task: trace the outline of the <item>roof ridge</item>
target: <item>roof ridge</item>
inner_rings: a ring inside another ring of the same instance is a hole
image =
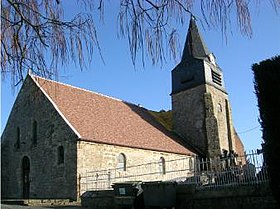
[[[30,76],[34,77],[35,79],[36,77],[47,81],[48,81],[62,85],[76,89],[91,93],[104,97],[114,100],[121,102],[130,103],[128,104],[133,104],[133,103],[125,101],[126,100],[123,100],[110,96],[97,92],[92,91],[84,88],[79,87],[69,84],[64,83],[50,79],[49,79],[39,76],[31,74]]]

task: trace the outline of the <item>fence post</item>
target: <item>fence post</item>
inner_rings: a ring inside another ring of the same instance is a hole
[[[111,186],[111,172],[109,168],[108,175],[108,190]]]

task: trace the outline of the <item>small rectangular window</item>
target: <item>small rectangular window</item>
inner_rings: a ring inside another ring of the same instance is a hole
[[[58,156],[56,157],[58,157],[57,161],[58,165],[63,164],[64,164],[64,150],[63,146],[59,146],[57,150],[58,154],[57,152]]]
[[[159,173],[162,174],[166,174],[166,169],[165,160],[162,156],[159,160]]]
[[[37,122],[38,121],[34,120],[32,126],[32,141],[33,145],[37,145]]]
[[[20,136],[21,132],[20,134],[20,129],[21,128],[17,127],[17,132],[16,139],[15,148],[18,149],[20,148],[20,142],[21,144],[20,140]]]

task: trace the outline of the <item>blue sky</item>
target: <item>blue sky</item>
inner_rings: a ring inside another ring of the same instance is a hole
[[[205,29],[198,23],[202,35],[207,45],[209,50],[215,54],[217,62],[223,71],[226,87],[231,104],[234,125],[245,146],[246,150],[259,148],[262,141],[260,127],[258,120],[258,110],[256,97],[254,93],[253,76],[251,69],[252,64],[280,54],[280,14],[276,14],[270,5],[262,2],[259,9],[257,8],[252,10],[252,18],[253,36],[251,39],[241,35],[236,24],[232,23],[231,32],[227,36],[227,42],[223,41],[221,32],[217,29]],[[135,68],[131,62],[127,40],[117,38],[117,21],[115,16],[111,14],[112,9],[105,6],[105,15],[104,24],[98,25],[98,36],[105,62],[105,65],[96,52],[94,56],[93,61],[88,69],[81,72],[78,67],[71,65],[61,69],[60,74],[59,81],[121,99],[135,104],[139,104],[148,109],[154,110],[171,109],[171,70],[175,67],[178,62],[171,59],[161,66],[154,66],[147,62],[144,70],[139,62]],[[19,90],[16,88],[14,93],[10,86],[9,80],[2,80],[1,85],[1,134],[5,126],[7,119]],[[181,45],[183,47],[188,27],[188,20],[184,26],[178,25]],[[110,2],[113,8],[118,8],[118,4]],[[73,7],[66,5],[68,7],[66,11],[69,12]]]

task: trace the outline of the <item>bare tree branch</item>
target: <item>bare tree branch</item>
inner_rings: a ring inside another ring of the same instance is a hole
[[[82,4],[87,12],[82,13],[78,13],[69,20],[65,20],[62,1],[58,0],[2,0],[1,5],[1,73],[4,79],[9,74],[12,80],[12,85],[17,84],[19,80],[22,80],[28,69],[32,69],[36,74],[46,77],[56,76],[58,73],[58,67],[65,65],[72,61],[80,66],[81,70],[87,67],[92,60],[93,51],[96,49],[99,53],[102,60],[101,49],[97,37],[93,13],[97,11],[100,17],[99,21],[103,21],[104,10],[106,1],[102,0],[76,0],[78,4]],[[219,27],[225,36],[231,23],[231,18],[235,14],[241,33],[250,37],[252,33],[250,9],[249,3],[260,4],[259,0],[252,1],[248,0],[132,0],[120,0],[120,8],[118,14],[118,34],[128,40],[131,59],[135,66],[139,53],[144,66],[145,60],[148,59],[154,64],[162,64],[168,55],[177,61],[181,51],[177,30],[178,24],[184,25],[191,15],[204,22],[209,26]],[[269,0],[276,12],[280,7],[280,0]],[[195,2],[200,7],[200,11],[194,11],[194,6]]]
[[[57,74],[59,65],[67,64],[70,60],[77,61],[81,69],[86,67],[86,58],[92,56],[93,49],[97,49],[101,55],[93,18],[90,14],[84,14],[80,13],[74,16],[69,21],[65,21],[63,15],[63,10],[62,6],[58,0],[3,0],[1,6],[1,74],[10,73],[12,80],[12,85],[16,84],[18,80],[22,80],[26,72],[31,69],[38,74],[45,77],[51,77]],[[91,4],[89,0],[86,4]],[[92,60],[89,58],[88,61]]]

